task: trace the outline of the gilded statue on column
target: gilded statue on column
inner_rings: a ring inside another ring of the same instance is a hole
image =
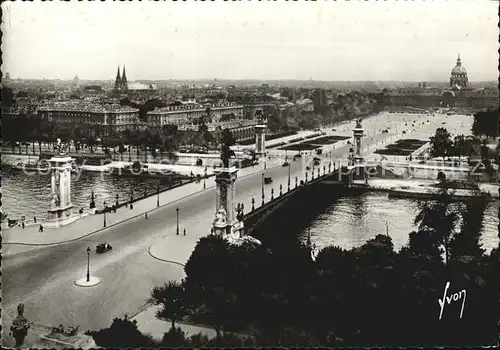
[[[57,154],[62,155],[67,155],[68,151],[68,146],[66,143],[62,142],[60,138],[58,138],[57,141],[57,145],[55,146],[55,150]]]

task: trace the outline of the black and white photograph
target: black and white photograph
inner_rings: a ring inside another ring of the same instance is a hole
[[[1,348],[93,349],[98,348],[403,348],[491,347],[500,346],[500,187],[499,2],[486,0],[412,1],[254,0],[114,1],[2,1],[1,130]]]

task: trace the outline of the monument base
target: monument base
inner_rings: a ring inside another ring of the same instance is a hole
[[[72,335],[65,334],[52,331],[44,335],[41,335],[37,342],[32,346],[33,348],[48,349],[94,349],[98,348],[94,340],[91,336],[79,333]]]
[[[99,277],[95,276],[90,276],[88,283],[86,277],[80,279],[76,281],[75,280],[75,285],[79,286],[80,287],[90,287],[95,286],[101,283],[102,281],[103,280]]]
[[[231,225],[220,225],[214,224],[213,228],[214,230],[214,234],[230,240],[232,239],[236,239],[240,238],[244,236],[244,226],[243,222],[236,222],[235,224]]]
[[[44,227],[49,228],[58,228],[69,224],[77,220],[79,216],[73,215],[71,211],[72,205],[62,208],[52,208],[48,209],[47,219],[43,224]]]

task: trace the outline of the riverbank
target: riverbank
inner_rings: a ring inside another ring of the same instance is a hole
[[[94,215],[84,215],[78,220],[66,226],[60,228],[54,229],[45,228],[43,232],[39,232],[39,225],[30,225],[23,228],[19,226],[14,227],[9,230],[3,231],[2,236],[2,241],[3,245],[2,252],[5,255],[13,254],[33,248],[60,244],[83,238],[98,233],[111,227],[137,217],[144,216],[146,212],[152,214],[157,209],[193,195],[202,191],[207,191],[215,187],[215,177],[206,178],[206,188],[204,189],[203,181],[199,182],[192,182],[166,191],[159,194],[159,199],[160,207],[157,206],[157,195],[153,194],[148,197],[134,202],[133,210],[128,207],[119,208],[116,212],[110,212],[106,213],[106,227],[104,227],[104,214]],[[242,177],[263,171],[264,163],[247,168],[240,169],[238,175]],[[268,169],[279,166],[279,164],[267,164]]]
[[[363,180],[354,180],[353,185],[357,187],[364,188],[368,190],[375,190],[388,192],[390,196],[393,194],[405,197],[420,198],[427,198],[437,191],[438,187],[431,185],[435,185],[439,182],[435,180],[417,179],[400,180],[398,179],[380,179],[370,178],[367,183]],[[498,199],[499,197],[499,186],[491,183],[478,183],[479,191],[487,196]],[[477,196],[473,191],[457,189],[451,191],[454,192],[453,196],[458,198],[463,197],[475,197]]]

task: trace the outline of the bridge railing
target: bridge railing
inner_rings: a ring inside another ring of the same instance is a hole
[[[251,200],[252,205],[250,211],[243,216],[243,220],[245,228],[245,234],[250,235],[254,232],[254,228],[264,219],[285,202],[304,189],[308,186],[318,183],[335,174],[338,170],[338,168],[334,168],[330,163],[330,166],[314,167],[310,170],[305,172],[303,180],[296,176],[295,179],[290,181],[290,189],[286,183],[286,187],[280,184],[280,191],[277,193],[272,189],[263,194],[261,204],[260,206],[256,206],[256,200],[253,196]],[[266,203],[263,198],[271,198]]]

